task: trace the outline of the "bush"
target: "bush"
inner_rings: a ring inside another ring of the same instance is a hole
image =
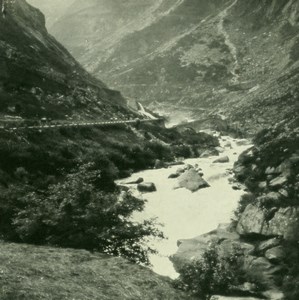
[[[117,256],[123,256],[135,262],[149,264],[148,253],[155,253],[155,250],[146,246],[147,239],[154,237],[163,238],[163,234],[155,228],[154,220],[147,220],[142,223],[134,223],[129,219],[134,211],[143,211],[145,200],[137,199],[127,192],[104,192],[101,188],[101,175],[99,171],[95,170],[92,164],[80,166],[79,171],[67,175],[64,182],[49,186],[48,190],[44,192],[30,192],[20,199],[21,204],[12,218],[13,229],[20,241],[28,243],[56,245],[64,247],[79,248],[103,252]]]
[[[190,292],[194,295],[206,300],[210,299],[213,294],[226,294],[232,287],[240,284],[244,279],[241,271],[242,256],[238,250],[236,249],[230,254],[226,256],[220,255],[216,245],[212,244],[208,250],[204,252],[202,259],[193,261],[185,265],[179,270],[180,276],[177,282],[178,287]]]

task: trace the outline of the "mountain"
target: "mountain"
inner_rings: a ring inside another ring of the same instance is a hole
[[[49,1],[45,0],[28,0],[27,2],[32,5],[36,7],[39,7],[41,11],[45,14],[47,27],[51,27],[56,21],[60,19],[61,15],[62,17],[66,11],[74,2],[74,0],[66,0],[62,1],[56,0]]]
[[[88,1],[88,5],[79,0],[50,28],[50,32],[57,37],[88,70],[98,77],[102,78],[114,88],[121,89],[125,96],[142,101],[152,108],[169,114],[178,120],[197,119],[204,111],[222,113],[240,123],[246,130],[252,129],[255,131],[280,120],[297,108],[298,52],[299,40],[298,1],[290,0],[274,1],[218,0],[207,1],[201,0],[110,1]],[[249,122],[249,118],[255,121],[250,124],[243,122],[245,114]]]
[[[49,117],[55,119],[63,119],[66,115],[75,117],[89,117],[103,114],[104,105],[109,107],[107,117],[112,113],[117,111],[116,105],[126,106],[126,102],[119,92],[108,89],[106,85],[88,74],[75,60],[63,46],[47,33],[44,16],[36,9],[27,5],[25,1],[17,1],[14,7],[8,7],[8,17],[0,19],[1,32],[0,36],[1,42],[0,46],[1,66],[0,70],[1,92],[1,106],[0,111],[2,115],[11,112],[27,118],[34,118]]]

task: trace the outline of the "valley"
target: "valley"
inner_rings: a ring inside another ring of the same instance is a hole
[[[0,300],[76,299],[139,300],[213,299],[238,300],[254,299],[297,300],[299,296],[299,257],[298,253],[299,199],[299,6],[298,0],[125,0],[52,0],[0,0],[0,173]]]

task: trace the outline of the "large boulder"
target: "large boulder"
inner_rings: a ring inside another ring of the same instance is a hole
[[[137,188],[139,192],[146,193],[150,192],[154,192],[156,191],[156,187],[154,183],[151,183],[146,182],[138,184]]]
[[[217,229],[205,234],[196,237],[191,239],[182,239],[177,242],[178,246],[178,250],[175,254],[171,256],[171,260],[174,264],[176,270],[180,270],[181,266],[193,260],[200,259],[204,253],[209,247],[211,243],[219,241],[223,242],[228,240],[232,243],[238,243],[239,235],[234,231],[230,231],[229,225],[225,224],[221,224]],[[231,244],[226,244],[226,252],[231,248]]]
[[[299,230],[298,232],[299,224],[299,207],[287,207],[285,208],[280,208],[275,214],[273,218],[266,223],[263,227],[262,234],[269,236],[280,236],[289,241],[299,241]]]
[[[260,242],[255,249],[259,252],[264,252],[268,250],[269,249],[276,247],[281,244],[281,239],[277,238],[272,238],[265,241]]]
[[[244,212],[242,214],[237,225],[237,232],[241,235],[246,235],[261,234],[265,222],[266,216],[266,214],[264,210],[252,204],[249,204],[246,208]]]
[[[197,173],[195,169],[191,168],[191,169],[185,171],[178,179],[178,187],[181,188],[185,188],[191,191],[191,192],[195,192],[200,189],[204,188],[209,187],[209,184]]]
[[[227,156],[223,156],[225,157],[221,157],[217,159],[214,161],[212,162],[215,163],[228,163],[229,161],[229,157]]]
[[[282,246],[278,246],[267,250],[265,253],[265,257],[270,261],[276,263],[281,261],[285,258],[286,254]]]
[[[280,187],[287,183],[288,181],[287,177],[283,175],[279,175],[281,176],[276,177],[270,181],[269,186],[269,187],[276,188]]]
[[[245,256],[245,260],[244,269],[245,269],[247,274],[255,281],[269,288],[271,287],[275,287],[277,279],[282,277],[283,276],[281,272],[282,270],[282,266],[276,265],[272,263],[267,259],[264,257],[259,257],[248,255],[249,256]]]
[[[291,241],[299,241],[299,207],[289,207],[277,209],[269,215],[269,211],[261,208],[255,205],[249,204],[244,211],[241,216],[237,225],[237,231],[240,235],[245,236],[259,235],[263,236],[274,237],[282,237],[286,240]]]

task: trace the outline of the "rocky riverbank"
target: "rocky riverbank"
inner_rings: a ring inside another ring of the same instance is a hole
[[[184,263],[200,258],[212,242],[217,244],[220,253],[230,253],[237,247],[245,255],[242,268],[248,280],[244,285],[239,287],[239,292],[261,296],[272,300],[289,299],[298,299],[298,260],[298,246],[299,236],[298,232],[299,220],[298,192],[299,188],[298,182],[299,176],[299,137],[296,124],[282,123],[276,126],[261,132],[256,136],[253,147],[245,151],[234,165],[234,173],[236,178],[245,185],[248,193],[242,196],[233,221],[227,224],[219,225],[217,229],[191,239],[183,239],[178,242],[178,252],[171,258],[178,271]]]

